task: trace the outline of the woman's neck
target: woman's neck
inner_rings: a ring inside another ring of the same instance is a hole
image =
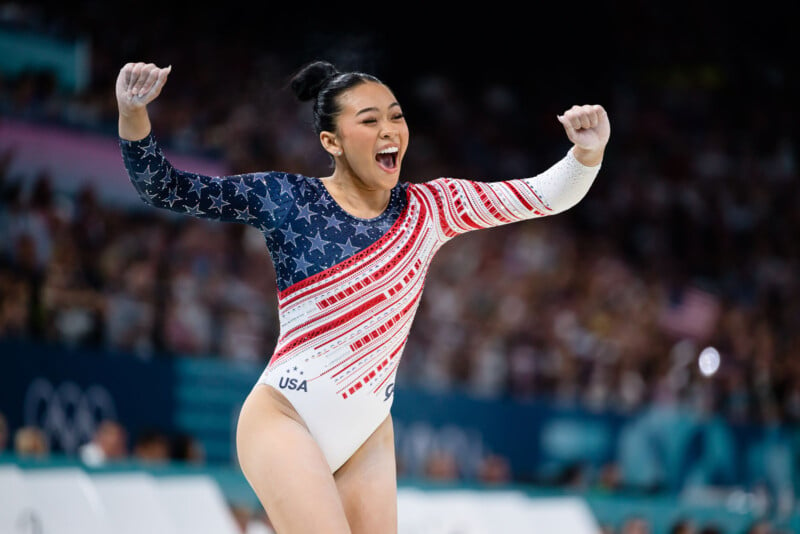
[[[329,193],[342,209],[359,218],[370,219],[378,216],[384,212],[388,205],[392,190],[380,189],[371,189],[356,176],[337,167],[332,176],[320,179]]]

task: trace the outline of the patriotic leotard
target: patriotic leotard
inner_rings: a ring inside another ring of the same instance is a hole
[[[576,204],[588,191],[600,167],[584,167],[570,153],[537,177],[488,183],[442,177],[420,184],[399,183],[393,188],[387,209],[375,219],[361,219],[349,214],[337,204],[319,179],[282,172],[263,172],[220,177],[204,176],[176,169],[165,158],[152,133],[140,141],[120,140],[124,164],[137,191],[147,204],[200,217],[252,225],[262,232],[277,275],[280,335],[270,361],[257,383],[273,386],[290,401],[323,451],[332,471],[336,471],[390,414],[396,371],[421,296],[426,272],[435,252],[454,236],[476,229],[486,228],[561,212]]]

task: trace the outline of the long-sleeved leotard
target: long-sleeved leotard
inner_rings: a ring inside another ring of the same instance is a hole
[[[119,139],[124,163],[133,184],[143,200],[151,205],[200,217],[251,224],[262,232],[277,275],[280,335],[272,357],[257,383],[274,387],[290,401],[323,451],[332,471],[337,471],[390,413],[396,371],[420,298],[427,269],[436,251],[454,236],[473,230],[559,213],[575,205],[588,191],[600,167],[584,167],[570,153],[538,177],[486,183],[460,179],[440,178],[417,184],[399,182],[392,190],[388,208],[375,219],[361,219],[349,214],[337,204],[319,179],[289,173],[265,172],[213,178],[176,169],[166,160],[152,133],[139,142]]]

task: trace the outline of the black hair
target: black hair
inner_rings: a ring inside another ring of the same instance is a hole
[[[331,63],[324,61],[315,61],[302,67],[292,78],[290,84],[292,90],[298,99],[303,102],[313,100],[313,127],[315,134],[319,135],[323,131],[336,131],[336,117],[341,111],[338,98],[342,93],[351,88],[366,82],[374,82],[384,84],[377,77],[363,72],[341,72]]]

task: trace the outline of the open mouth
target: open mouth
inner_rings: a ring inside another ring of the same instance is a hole
[[[391,147],[380,151],[376,154],[375,158],[379,166],[386,172],[394,172],[397,168],[397,162],[399,151],[398,147]]]

